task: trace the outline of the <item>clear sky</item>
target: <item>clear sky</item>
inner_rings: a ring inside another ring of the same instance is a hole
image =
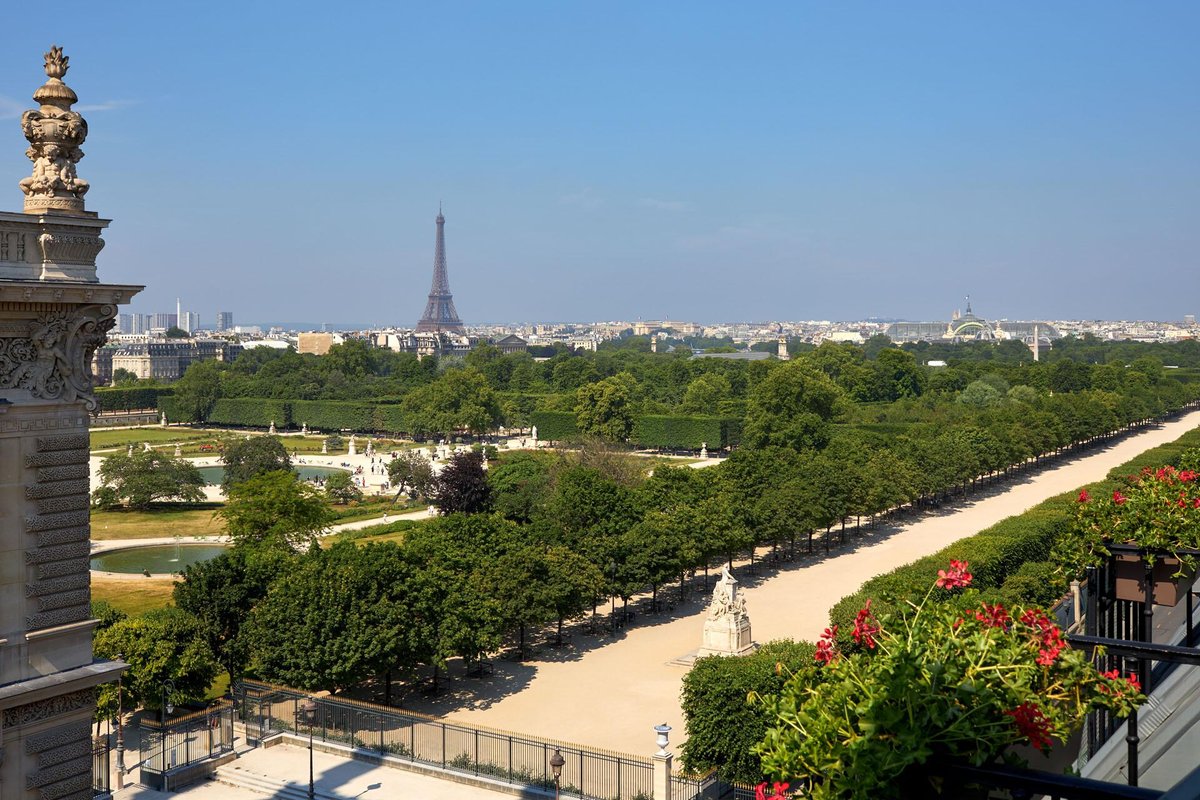
[[[1200,3],[1192,2],[649,2],[186,2],[61,2],[4,4],[5,45],[0,51],[0,199],[0,208],[20,210],[19,179],[31,171],[17,118],[42,80],[41,55],[51,43],[63,44],[91,131],[78,172],[93,184],[87,207],[114,219],[100,263],[103,280],[148,284],[136,311],[173,310],[177,294],[210,325],[217,310],[232,310],[237,321],[334,321],[413,325],[430,284],[437,203],[444,200],[450,282],[464,321],[673,318],[705,321],[887,317],[943,319],[970,293],[977,313],[990,318],[1177,318],[1200,311]]]

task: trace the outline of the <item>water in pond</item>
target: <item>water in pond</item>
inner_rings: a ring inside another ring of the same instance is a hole
[[[346,471],[335,468],[303,465],[293,467],[293,471],[297,473],[302,480],[308,481],[317,478],[323,479],[334,473]],[[224,466],[205,466],[198,469],[207,485],[220,485],[224,477]]]
[[[181,571],[187,566],[214,558],[226,549],[223,545],[197,544],[184,544],[178,545],[160,545],[116,550],[93,556],[90,561],[91,569],[110,572],[133,573],[169,574]]]

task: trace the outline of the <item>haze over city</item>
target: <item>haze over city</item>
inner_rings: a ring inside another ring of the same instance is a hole
[[[214,2],[195,7],[185,21],[174,5],[82,4],[56,21],[53,36],[70,45],[75,85],[91,127],[85,173],[96,188],[88,202],[117,221],[105,235],[107,279],[150,284],[138,303],[143,310],[173,307],[177,294],[206,315],[220,307],[247,321],[298,320],[412,325],[428,293],[437,203],[445,203],[449,273],[460,315],[467,321],[674,318],[706,320],[944,318],[968,291],[993,318],[1178,318],[1195,311],[1198,178],[1195,28],[1200,11],[1194,4],[1028,3],[989,8],[933,3],[876,6],[781,3],[744,8],[718,4],[359,4],[330,14],[327,4],[295,2],[284,16],[276,5]],[[46,44],[29,40],[0,52],[1,170],[14,176],[27,170],[17,116],[28,105],[29,69]],[[42,8],[14,5],[5,14],[14,30],[36,30],[46,22]]]

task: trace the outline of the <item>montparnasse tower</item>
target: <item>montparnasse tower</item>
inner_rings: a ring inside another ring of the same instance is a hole
[[[417,332],[448,332],[461,334],[465,332],[464,326],[456,311],[448,280],[445,251],[444,223],[445,219],[439,205],[439,213],[436,219],[437,228],[432,286],[424,313],[417,325]]]

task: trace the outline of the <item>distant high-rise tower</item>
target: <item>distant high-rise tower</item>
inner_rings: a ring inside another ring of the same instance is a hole
[[[221,332],[228,331],[233,328],[233,316],[232,312],[224,311],[219,311],[217,315],[216,331]]]
[[[439,207],[439,213],[436,219],[437,228],[433,280],[425,311],[417,326],[417,332],[444,332],[465,333],[464,326],[457,314],[448,281],[445,252],[444,231],[445,220]]]

